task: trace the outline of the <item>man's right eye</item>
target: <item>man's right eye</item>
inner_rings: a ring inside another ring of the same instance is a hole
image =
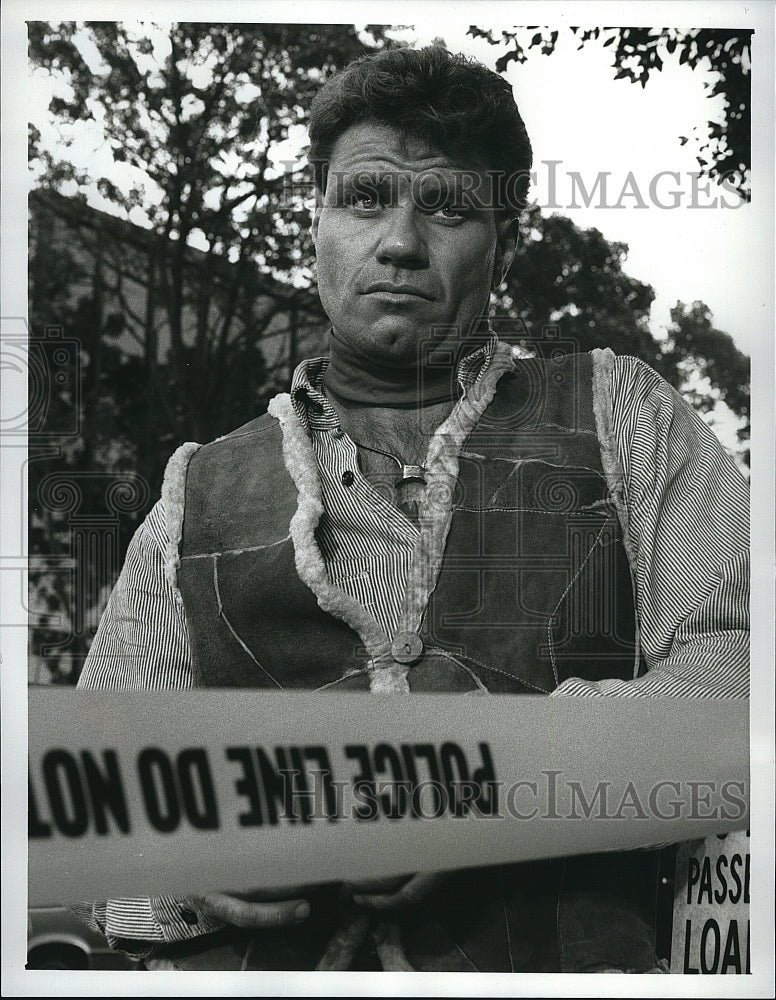
[[[347,202],[349,206],[362,213],[373,213],[378,210],[380,206],[380,202],[378,197],[375,193],[359,192],[351,195]]]

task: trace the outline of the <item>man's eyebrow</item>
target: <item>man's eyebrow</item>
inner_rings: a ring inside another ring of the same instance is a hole
[[[442,187],[454,187],[457,175],[472,173],[464,168],[438,167],[429,168],[419,171],[413,171],[402,168],[353,167],[329,172],[329,176],[336,179],[341,187],[348,188],[361,185],[382,188],[395,184],[399,178],[411,180],[413,187],[436,185]]]
[[[342,182],[346,184],[360,183],[382,184],[390,182],[395,178],[402,175],[409,176],[409,172],[395,169],[377,168],[351,167],[335,173],[342,178]]]
[[[330,172],[327,189],[329,199],[337,203],[355,196],[376,196],[385,204],[390,204],[399,193],[398,178],[411,179],[412,193],[422,207],[435,210],[452,199],[454,207],[478,210],[488,206],[488,184],[486,179],[483,192],[483,179],[479,172],[470,168],[446,166],[436,166],[417,171],[402,168],[359,166],[355,165]]]
[[[334,180],[334,191],[337,196],[348,195],[355,193],[372,193],[385,196],[396,190],[396,183],[399,175],[406,172],[393,170],[361,168],[352,168],[330,174],[330,180]]]

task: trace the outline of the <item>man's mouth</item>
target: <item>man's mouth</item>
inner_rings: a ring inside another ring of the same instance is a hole
[[[387,297],[394,297],[398,299],[405,297],[413,297],[428,300],[432,300],[432,296],[424,290],[410,284],[404,283],[397,283],[385,281],[380,281],[372,284],[367,287],[363,294],[383,294]]]

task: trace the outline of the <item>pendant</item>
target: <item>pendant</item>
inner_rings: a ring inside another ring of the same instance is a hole
[[[409,482],[419,482],[426,485],[426,477],[425,479],[426,470],[424,465],[409,465],[403,464],[401,467],[401,476],[396,480],[394,485],[398,487],[404,483]]]

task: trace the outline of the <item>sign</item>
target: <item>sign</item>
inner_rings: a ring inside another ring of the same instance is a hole
[[[691,840],[748,827],[748,703],[741,701],[698,701],[662,699],[556,699],[528,696],[415,695],[405,698],[356,693],[323,694],[251,691],[125,692],[34,689],[30,691],[29,754],[29,897],[31,906],[110,897],[196,893],[381,876],[520,861]]]
[[[746,974],[751,973],[749,904],[750,900],[750,864],[749,831],[740,831],[712,836],[703,841],[681,844],[677,852],[671,966],[672,972],[684,974]]]

